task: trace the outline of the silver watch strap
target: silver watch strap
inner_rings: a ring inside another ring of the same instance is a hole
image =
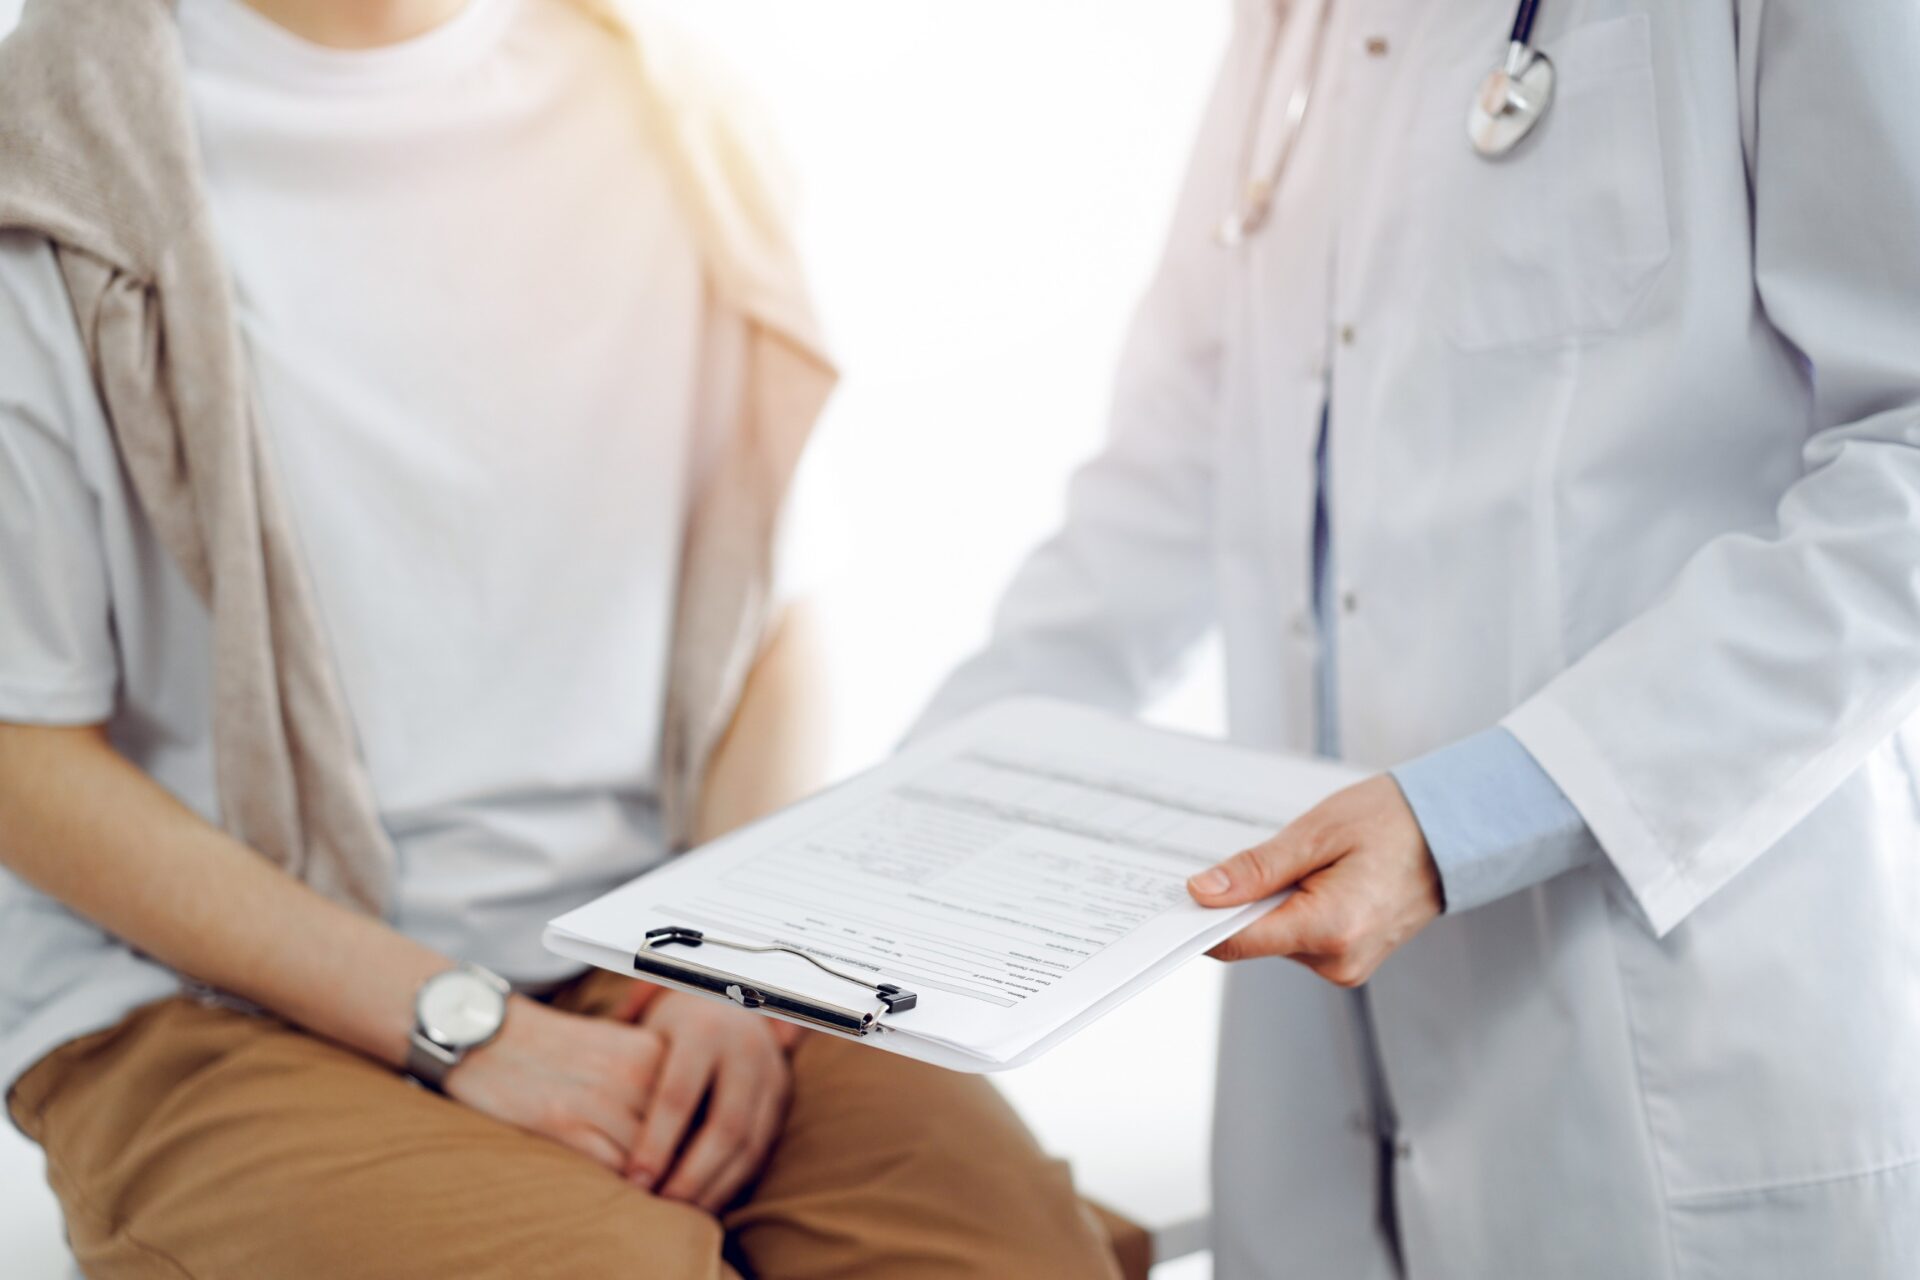
[[[411,1033],[404,1069],[408,1076],[437,1092],[444,1092],[446,1077],[464,1056],[464,1052],[438,1044],[417,1028]]]

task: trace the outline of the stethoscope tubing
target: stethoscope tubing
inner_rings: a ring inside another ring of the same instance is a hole
[[[1510,37],[1510,44],[1529,46],[1540,0],[1519,0],[1516,10]]]

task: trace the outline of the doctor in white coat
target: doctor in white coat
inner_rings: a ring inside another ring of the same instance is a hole
[[[1010,585],[991,642],[937,696],[930,720],[1021,691],[1137,708],[1211,627],[1225,636],[1233,736],[1261,747],[1328,750],[1383,771],[1193,886],[1206,903],[1245,901],[1290,884],[1301,891],[1234,941],[1216,1127],[1216,1267],[1221,1278],[1920,1277],[1920,121],[1920,3],[1900,0],[1543,0],[1531,38],[1558,71],[1550,109],[1508,155],[1488,160],[1468,145],[1465,116],[1483,76],[1507,51],[1509,0],[1329,0],[1245,1],[1166,251],[1124,356],[1108,445],[1074,482],[1066,521]],[[1312,84],[1290,143],[1287,115]]]

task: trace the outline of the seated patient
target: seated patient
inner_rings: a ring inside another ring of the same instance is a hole
[[[538,944],[543,920],[804,789],[811,708],[806,624],[771,572],[782,494],[830,381],[768,178],[747,133],[664,36],[573,0],[34,0],[0,54],[0,863],[0,1071],[12,1120],[43,1147],[80,1266],[94,1277],[1102,1277],[1120,1274],[1102,1228],[985,1083],[558,961]]]

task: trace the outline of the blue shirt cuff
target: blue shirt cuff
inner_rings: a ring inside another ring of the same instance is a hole
[[[1390,771],[1422,829],[1439,871],[1447,913],[1461,912],[1522,890],[1593,860],[1599,853],[1597,842],[1578,811],[1520,742],[1504,728],[1491,728]]]

